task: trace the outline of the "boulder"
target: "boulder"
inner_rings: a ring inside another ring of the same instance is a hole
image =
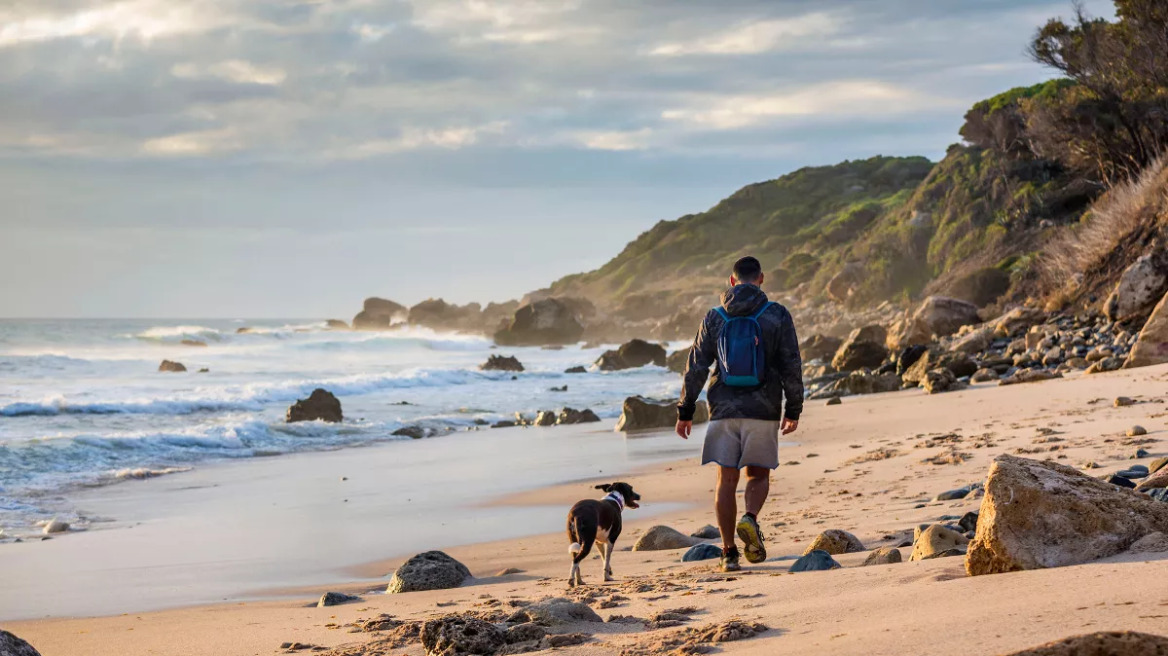
[[[328,607],[362,600],[359,596],[336,592],[326,592],[321,596],[316,605],[318,607]]]
[[[524,367],[516,357],[512,356],[490,355],[487,361],[479,366],[479,370],[490,371],[498,371],[521,372],[525,371]]]
[[[1153,532],[1139,539],[1128,548],[1128,553],[1163,553],[1168,552],[1168,535],[1160,532]]]
[[[972,355],[983,352],[988,349],[994,338],[993,328],[988,326],[983,326],[958,337],[950,345],[950,350],[964,353]]]
[[[1010,275],[1005,271],[996,267],[988,267],[975,270],[956,279],[949,286],[949,293],[955,298],[967,301],[978,307],[982,307],[996,300],[1008,291],[1010,286]]]
[[[934,524],[922,531],[914,542],[913,549],[909,561],[917,561],[931,558],[954,549],[961,549],[970,542],[963,534],[939,524]]]
[[[319,420],[334,423],[341,422],[343,418],[341,404],[339,400],[331,393],[321,388],[316,388],[307,399],[298,400],[288,408],[286,415],[286,423]]]
[[[1156,531],[1168,531],[1168,506],[1135,492],[1117,487],[1055,462],[1042,462],[1004,454],[998,456],[991,465],[985,486],[986,493],[980,508],[976,535],[968,550],[966,571],[973,575],[1079,564],[1120,553],[1141,537]]]
[[[892,324],[886,339],[886,344],[890,350],[898,350],[914,346],[925,345],[933,341],[933,336],[920,324],[913,321],[911,315],[900,318]]]
[[[691,537],[706,539],[716,539],[720,537],[720,532],[718,528],[712,525],[706,525],[691,533]]]
[[[501,345],[537,345],[570,344],[579,341],[585,330],[570,305],[557,298],[547,298],[521,307],[516,310],[512,319],[495,333],[494,338],[495,342]]]
[[[363,310],[352,319],[352,329],[357,330],[384,330],[390,328],[392,324],[405,321],[408,315],[408,309],[404,306],[390,300],[375,297],[365,298]]]
[[[862,368],[878,368],[888,356],[888,350],[885,345],[886,335],[883,327],[873,325],[854,330],[842,344],[835,354],[832,360],[832,366],[838,371],[852,371]]]
[[[557,424],[575,424],[599,422],[600,418],[590,409],[578,410],[566,407],[561,409],[556,421]]]
[[[650,528],[641,536],[637,540],[632,547],[632,551],[649,551],[677,549],[690,547],[702,542],[701,539],[688,536],[676,530],[664,525],[657,525]]]
[[[511,623],[521,623],[528,622],[543,626],[552,626],[582,622],[595,623],[602,623],[603,619],[591,608],[587,604],[560,597],[551,597],[542,599],[524,607],[506,619]]]
[[[565,369],[564,373],[569,374],[582,374],[587,373],[587,369],[583,366],[578,365]]]
[[[868,566],[886,564],[893,564],[902,562],[902,555],[898,548],[892,547],[880,547],[870,553],[861,566]]]
[[[327,319],[325,323],[326,330],[349,330],[350,326],[348,323],[342,320],[334,319]]]
[[[554,411],[546,410],[540,410],[537,414],[531,425],[543,427],[552,426],[556,424],[558,419],[557,415]]]
[[[668,370],[674,373],[681,374],[685,372],[690,352],[690,348],[686,348],[675,351],[667,356],[665,365]]]
[[[1123,366],[1129,368],[1148,366],[1168,362],[1168,294],[1165,294],[1155,306],[1139,334]],[[1102,364],[1105,360],[1095,363],[1092,367]]]
[[[928,296],[912,315],[912,321],[920,326],[931,335],[942,337],[950,335],[958,331],[962,326],[980,323],[976,305],[969,302],[942,296]]]
[[[427,656],[440,656],[493,655],[506,645],[505,630],[484,620],[468,615],[448,615],[443,617],[424,621],[419,635]]]
[[[478,303],[472,303],[462,306],[449,303],[440,298],[430,298],[410,307],[407,320],[410,325],[422,326],[437,330],[453,331],[458,330],[471,330],[483,328],[482,308]]]
[[[861,552],[866,550],[864,546],[856,536],[846,531],[835,529],[831,529],[821,533],[809,544],[804,553],[804,556],[816,550],[821,550],[833,555]]]
[[[684,562],[691,562],[705,560],[717,559],[721,557],[722,553],[722,549],[717,545],[706,543],[695,545],[685,552],[681,560]]]
[[[977,364],[964,353],[943,352],[929,351],[922,356],[902,374],[901,379],[905,384],[918,385],[924,382],[929,372],[941,368],[946,369],[952,373],[955,378],[970,376],[978,370]]]
[[[662,428],[672,428],[677,423],[677,407],[674,401],[657,401],[638,396],[625,398],[622,408],[622,413],[615,427],[615,431],[631,431]],[[693,419],[694,423],[704,423],[709,421],[709,406],[704,400],[699,400],[696,405],[696,411]]]
[[[938,368],[926,373],[925,378],[920,384],[928,393],[932,394],[958,390],[967,387],[965,383],[959,382],[953,372],[945,368]]]
[[[1130,631],[1113,631],[1088,634],[1071,637],[1011,653],[1007,656],[1110,656],[1114,655],[1137,656],[1161,656],[1168,653],[1168,637]]]
[[[158,371],[161,372],[186,372],[187,370],[183,364],[178,362],[167,360],[163,360],[159,366]]]
[[[898,377],[903,376],[906,371],[923,357],[929,350],[927,346],[919,344],[905,347],[896,355],[896,374]]]
[[[827,552],[822,550],[813,550],[797,559],[787,571],[794,573],[809,571],[821,571],[841,568],[840,564]]]
[[[450,589],[460,587],[465,580],[471,577],[469,569],[464,565],[441,551],[430,551],[413,556],[399,567],[394,573],[386,589],[387,594],[401,593],[428,590]]]
[[[422,439],[428,436],[428,432],[424,427],[415,425],[401,427],[393,431],[390,435],[408,437],[412,439]]]
[[[40,656],[40,653],[28,643],[22,639],[7,631],[0,629],[0,656]]]
[[[1000,377],[999,375],[995,370],[987,368],[980,368],[971,377],[971,381],[976,383],[981,382],[997,381]]]
[[[1161,298],[1168,289],[1168,255],[1159,252],[1138,257],[1120,276],[1115,288],[1104,303],[1103,312],[1108,319],[1115,322],[1121,322],[1143,317]]]
[[[812,360],[830,360],[838,350],[842,343],[842,339],[826,335],[816,334],[804,340],[800,345],[801,358],[803,362],[808,362]]]
[[[1013,374],[1013,375],[1000,379],[998,384],[1002,386],[1008,385],[1039,382],[1063,377],[1061,373],[1037,369],[1024,369]]]
[[[826,294],[836,302],[843,303],[848,300],[857,284],[864,278],[865,270],[862,264],[858,262],[852,262],[844,265],[828,282],[825,287]]]
[[[595,363],[601,371],[614,371],[640,367],[652,364],[665,367],[667,358],[666,350],[662,346],[639,339],[634,339],[619,347],[619,349],[606,351]]]

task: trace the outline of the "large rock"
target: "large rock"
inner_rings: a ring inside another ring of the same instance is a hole
[[[7,631],[0,629],[0,656],[40,656],[39,652],[28,643],[22,639]]]
[[[479,370],[490,371],[524,372],[525,368],[515,356],[490,355],[487,361],[479,366]]]
[[[988,349],[994,338],[994,330],[992,326],[985,326],[974,329],[955,339],[950,346],[951,350],[972,355],[982,352]]]
[[[849,299],[857,285],[863,280],[865,272],[863,264],[858,262],[851,262],[843,266],[841,270],[830,279],[825,287],[825,291],[830,298],[840,303],[844,303]]]
[[[722,549],[717,545],[706,543],[693,545],[682,557],[682,562],[692,562],[696,561],[717,559],[721,557],[722,553]]]
[[[827,335],[815,334],[803,341],[800,345],[801,358],[803,362],[808,362],[812,360],[830,360],[839,349],[842,343],[841,339]]]
[[[690,352],[690,348],[683,348],[669,354],[666,359],[666,368],[673,373],[683,374],[687,365]]]
[[[457,588],[467,579],[471,577],[469,569],[464,565],[441,551],[430,551],[413,556],[399,567],[394,573],[386,589],[386,594]]]
[[[494,338],[497,343],[503,345],[546,345],[577,343],[583,334],[584,329],[571,308],[567,303],[555,298],[547,298],[518,308],[510,322],[495,333]]]
[[[556,419],[556,423],[561,425],[599,422],[600,418],[591,409],[577,410],[572,408],[564,407],[560,412]]]
[[[601,371],[613,371],[640,367],[652,364],[665,367],[667,358],[666,350],[662,346],[639,339],[634,339],[619,347],[619,349],[606,351],[595,363]]]
[[[1139,334],[1123,367],[1128,368],[1147,366],[1168,362],[1168,294],[1165,294],[1157,304]]]
[[[1070,637],[1012,653],[1007,656],[1168,656],[1168,637],[1130,631],[1113,631],[1111,632],[1100,632]]]
[[[852,331],[837,351],[832,361],[832,366],[839,371],[852,371],[862,368],[878,368],[888,356],[888,350],[885,345],[887,333],[881,326],[871,325]]]
[[[390,328],[395,323],[404,321],[408,315],[408,309],[402,305],[390,300],[375,297],[365,298],[363,310],[352,319],[352,328],[356,330],[384,330]]]
[[[340,401],[331,393],[321,388],[316,388],[307,399],[298,400],[288,408],[286,415],[286,423],[320,420],[333,423],[337,423],[343,420],[342,410]]]
[[[427,656],[461,656],[472,655],[491,656],[506,645],[505,630],[484,620],[468,615],[450,615],[443,617],[425,621],[420,632],[421,642],[426,651]]]
[[[1150,308],[1159,301],[1168,289],[1168,254],[1142,255],[1122,273],[1114,290],[1105,301],[1103,310],[1108,319],[1115,321],[1126,321],[1145,316]]]
[[[163,360],[160,364],[158,370],[160,372],[186,372],[187,370],[183,364],[179,362],[167,360]]]
[[[600,623],[604,620],[591,608],[587,604],[560,597],[552,597],[543,599],[522,608],[506,619],[510,622],[530,622],[544,626],[552,626],[582,622],[593,623]]]
[[[703,540],[689,536],[667,526],[657,525],[648,529],[635,543],[632,547],[633,551],[649,551],[679,549],[691,547]]]
[[[957,378],[969,376],[977,371],[977,365],[967,354],[950,352],[936,352],[930,351],[921,356],[917,361],[904,372],[901,378],[905,384],[918,385],[924,382],[929,372],[938,369],[947,369]]]
[[[662,428],[672,428],[677,423],[677,407],[674,401],[657,401],[638,396],[627,397],[622,406],[622,413],[615,428],[616,431],[631,431]],[[704,400],[699,400],[696,405],[696,411],[693,420],[695,424],[709,422],[709,406]]]
[[[440,298],[429,298],[409,308],[408,319],[409,324],[447,331],[476,330],[483,328],[482,307],[477,303],[471,303],[462,306],[449,303]]]
[[[817,394],[816,398],[824,398],[832,396],[849,395],[860,395],[896,391],[901,388],[901,381],[894,373],[872,374],[861,371],[855,371],[848,376],[837,381],[829,386],[830,392]]]
[[[980,322],[977,310],[977,306],[969,302],[942,296],[930,296],[923,301],[913,315],[912,320],[930,334],[942,337],[950,335],[958,331],[962,326],[976,324]]]
[[[1149,533],[1168,531],[1168,506],[1135,492],[1112,485],[1055,462],[1041,462],[1003,454],[994,459],[988,474],[975,537],[968,550],[966,571],[973,575],[1079,564],[1118,554]]]
[[[865,547],[857,537],[846,531],[835,529],[830,529],[819,534],[808,546],[804,552],[804,556],[816,550],[822,550],[831,555],[835,555],[865,551]]]

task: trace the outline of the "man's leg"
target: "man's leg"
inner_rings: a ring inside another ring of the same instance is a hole
[[[746,470],[747,479],[744,496],[745,500],[745,510],[757,518],[769,494],[770,470],[764,467],[748,466]]]
[[[735,546],[734,538],[737,514],[736,491],[740,476],[739,469],[719,465],[718,470],[716,490],[715,507],[716,516],[724,547],[728,549]]]

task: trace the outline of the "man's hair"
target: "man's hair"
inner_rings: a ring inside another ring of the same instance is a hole
[[[762,268],[760,262],[755,258],[751,256],[745,256],[736,261],[733,267],[733,273],[735,278],[742,283],[754,283],[758,281],[762,274]]]

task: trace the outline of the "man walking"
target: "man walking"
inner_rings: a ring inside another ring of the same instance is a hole
[[[784,306],[769,301],[760,288],[764,278],[759,260],[748,256],[735,262],[729,288],[722,294],[720,306],[712,309],[704,319],[689,354],[678,411],[677,434],[687,440],[691,432],[696,403],[709,374],[710,365],[717,363],[707,396],[711,415],[703,449],[702,464],[718,464],[715,511],[723,543],[722,569],[727,572],[740,570],[739,555],[734,539],[735,530],[744,543],[746,559],[753,564],[767,559],[757,518],[769,493],[770,471],[778,467],[778,435],[795,432],[803,404],[802,366],[796,333],[790,313]],[[742,469],[746,468],[745,514],[735,523],[737,512],[736,491]]]

